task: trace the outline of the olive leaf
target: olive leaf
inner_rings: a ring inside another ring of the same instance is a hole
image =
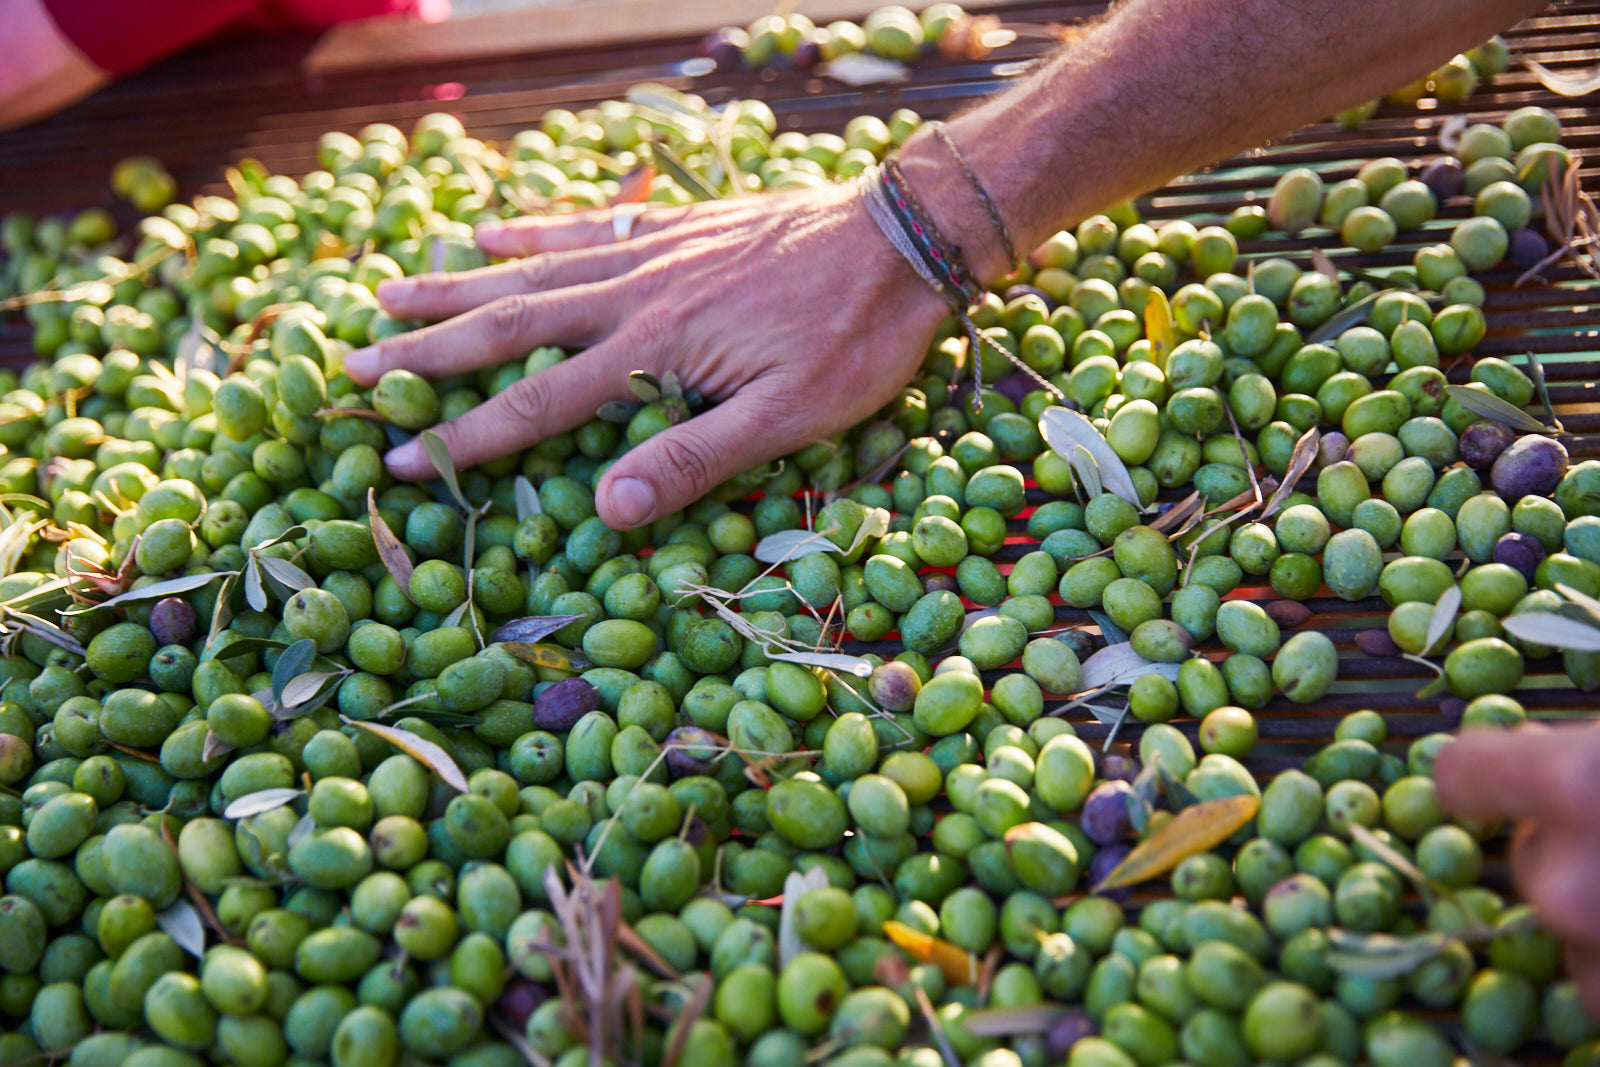
[[[317,652],[316,642],[308,638],[297,641],[285,649],[279,656],[272,672],[271,681],[272,693],[275,701],[281,705],[286,703],[284,696],[286,688],[291,681],[305,672],[316,658]],[[230,645],[230,652],[237,651]]]
[[[873,669],[871,662],[860,657],[839,653],[827,653],[801,650],[785,652],[767,652],[767,658],[848,673],[863,678],[868,677]]]
[[[1581,609],[1585,617],[1591,620],[1595,625],[1600,626],[1600,601],[1565,583],[1555,582],[1554,590],[1572,602],[1572,606]]]
[[[1073,1010],[1057,1004],[1035,1004],[1013,1007],[985,1009],[961,1014],[961,1026],[972,1035],[1002,1037],[1046,1033],[1058,1023],[1074,1014]]]
[[[1128,642],[1129,634],[1119,626],[1102,610],[1092,608],[1088,610],[1089,616],[1099,627],[1108,644],[1123,644]]]
[[[251,609],[258,612],[265,611],[269,604],[269,600],[257,558],[252,552],[247,560],[242,579],[245,589],[246,602]]]
[[[1176,344],[1176,333],[1169,303],[1165,294],[1160,288],[1152,286],[1144,313],[1145,333],[1151,344],[1151,361],[1165,372],[1167,359]]]
[[[1309,345],[1325,342],[1337,337],[1348,329],[1363,323],[1370,317],[1373,305],[1382,292],[1374,292],[1356,301],[1330,317],[1305,337],[1305,343]]]
[[[1518,639],[1551,647],[1583,652],[1600,652],[1600,628],[1556,614],[1537,612],[1509,615],[1501,620],[1503,628]]]
[[[570,614],[549,616],[529,616],[511,621],[496,629],[491,636],[493,642],[538,642],[570,623],[586,617],[581,615]]]
[[[316,825],[312,816],[307,812],[296,824],[291,830],[285,841],[286,848],[292,848],[295,843],[302,839],[314,830]]]
[[[1138,654],[1128,642],[1109,645],[1094,654],[1082,665],[1082,685],[1085,690],[1128,684],[1143,674],[1158,673],[1175,681],[1180,665],[1175,663],[1158,663],[1150,661]]]
[[[1339,280],[1339,272],[1337,267],[1326,253],[1321,248],[1313,248],[1310,255],[1311,264],[1314,270],[1336,282]]]
[[[237,574],[237,571],[215,571],[198,574],[184,575],[128,591],[106,600],[66,614],[79,614],[86,611],[178,595],[201,588],[215,580]]]
[[[280,708],[274,719],[280,722],[299,717],[324,705],[337,691],[343,680],[352,672],[347,670],[330,672],[316,672],[303,674],[293,679],[285,688],[280,703]]]
[[[222,739],[208,729],[205,736],[202,751],[202,762],[207,762],[230,753],[234,750],[234,746],[221,740]]]
[[[1600,67],[1568,73],[1558,73],[1526,55],[1519,55],[1518,58],[1544,87],[1557,95],[1569,97],[1584,96],[1600,88]]]
[[[1184,859],[1210,850],[1225,841],[1253,819],[1260,806],[1259,797],[1245,794],[1208,801],[1186,808],[1133,848],[1125,859],[1093,888],[1094,892],[1135,885],[1167,873]]]
[[[542,513],[542,506],[537,491],[530,481],[524,476],[518,475],[513,483],[517,517],[519,524],[528,518]]]
[[[1425,902],[1431,904],[1443,888],[1403,855],[1378,837],[1365,826],[1351,821],[1348,827],[1352,840],[1376,856],[1384,863],[1412,882]]]
[[[440,746],[411,732],[395,727],[364,721],[357,721],[341,714],[340,720],[347,725],[368,731],[385,740],[435,773],[448,785],[460,792],[464,793],[468,791],[467,781],[454,759]]]
[[[1454,939],[1440,932],[1432,931],[1408,937],[1379,933],[1361,934],[1331,927],[1327,932],[1330,945],[1323,957],[1326,963],[1342,975],[1361,979],[1376,980],[1403,977],[1443,953]]]
[[[827,538],[824,533],[803,529],[777,531],[761,539],[753,551],[754,558],[761,562],[775,564],[817,552],[831,552],[844,555],[844,550]]]
[[[1145,765],[1133,782],[1125,801],[1134,830],[1138,834],[1143,834],[1154,811],[1160,792],[1161,781],[1157,764],[1153,762]]]
[[[1175,812],[1181,811],[1200,802],[1199,798],[1161,761],[1158,754],[1153,754],[1151,762],[1157,767],[1161,782],[1163,792],[1166,796],[1170,807]]]
[[[909,79],[911,75],[911,69],[900,61],[864,52],[851,52],[816,67],[817,73],[852,87],[897,83]]]
[[[273,556],[257,555],[256,559],[268,580],[276,586],[281,599],[287,599],[296,592],[317,587],[315,580],[298,566],[285,560]]]
[[[1063,407],[1053,406],[1041,414],[1039,421],[1040,431],[1053,451],[1071,463],[1073,445],[1080,445],[1093,456],[1101,484],[1143,512],[1144,507],[1125,465],[1091,421],[1081,414]]]
[[[302,790],[291,788],[280,787],[261,790],[236,798],[226,806],[223,812],[223,819],[233,820],[246,818],[268,812],[291,802],[302,794]]]
[[[685,398],[685,391],[679,376],[674,370],[667,370],[660,378],[660,389],[663,398],[670,399]]]
[[[189,901],[179,898],[168,907],[154,916],[157,926],[185,951],[198,959],[205,954],[205,934],[204,925],[197,909]]]
[[[1440,597],[1436,603],[1429,623],[1424,648],[1431,652],[1446,638],[1455,620],[1462,602],[1462,594],[1459,586],[1452,584]]]
[[[1531,350],[1524,354],[1527,364],[1528,375],[1533,381],[1538,395],[1545,409],[1548,422],[1558,431],[1564,431],[1564,427],[1557,415],[1551,401],[1542,363]]]
[[[1196,491],[1192,491],[1187,497],[1169,507],[1149,525],[1153,531],[1165,534],[1179,528],[1188,519],[1199,512],[1204,504],[1204,498]]]
[[[700,201],[710,201],[722,198],[722,194],[703,177],[691,168],[661,141],[651,141],[650,148],[654,162],[693,199]]]
[[[533,644],[517,641],[506,641],[503,646],[507,651],[518,658],[535,666],[575,672],[587,669],[590,664],[578,653],[554,644]]]
[[[235,573],[228,576],[218,593],[208,634],[205,643],[206,647],[215,641],[232,620],[233,616],[231,604],[232,595],[239,582],[239,575]]]
[[[1459,405],[1480,416],[1497,421],[1522,432],[1546,434],[1551,433],[1551,428],[1528,414],[1522,409],[1503,400],[1486,389],[1473,388],[1463,385],[1446,385],[1445,391],[1449,399],[1454,399]]]
[[[783,902],[780,915],[778,943],[780,966],[785,966],[807,948],[798,931],[796,910],[800,898],[811,890],[825,888],[830,884],[825,870],[820,866],[815,866],[804,872],[792,870],[786,877],[783,888]]]
[[[645,406],[638,401],[614,400],[605,402],[596,409],[596,417],[604,421],[619,425],[627,425],[637,413]]]
[[[375,499],[375,491],[369,487],[368,500],[369,519],[376,548],[385,568],[396,583],[405,597],[410,601],[409,585],[414,567],[403,545],[394,534],[382,516]]]
[[[1306,430],[1296,442],[1282,482],[1274,492],[1263,511],[1262,519],[1266,519],[1277,512],[1294,492],[1299,481],[1307,472],[1317,457],[1320,448],[1321,432],[1315,425]]]
[[[1082,445],[1073,444],[1069,462],[1088,501],[1092,501],[1101,495],[1104,491],[1101,478],[1092,453]]]
[[[659,401],[663,395],[660,381],[651,373],[641,370],[633,370],[628,376],[628,388],[641,403],[648,404]]]
[[[424,430],[421,434],[422,445],[425,453],[447,487],[451,495],[463,510],[471,511],[471,508],[461,491],[454,461],[447,445],[441,436],[433,430]]]
[[[300,539],[306,535],[308,531],[303,525],[293,525],[275,537],[263,541],[256,545],[251,547],[250,552],[260,552],[284,543]]]

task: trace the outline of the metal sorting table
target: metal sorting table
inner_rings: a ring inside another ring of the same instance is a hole
[[[910,80],[897,86],[853,89],[801,70],[707,71],[693,35],[452,62],[431,57],[306,73],[306,41],[234,41],[173,60],[107,89],[45,122],[0,136],[0,210],[48,211],[101,203],[131,222],[128,207],[111,203],[106,178],[115,160],[140,151],[162,158],[186,192],[227,192],[222,169],[242,158],[254,157],[272,171],[299,174],[313,168],[318,135],[384,120],[406,127],[421,114],[443,109],[458,113],[476,137],[505,140],[553,106],[578,107],[623,95],[634,82],[653,81],[699,93],[712,103],[752,96],[770,103],[784,129],[837,131],[851,115],[912,107],[928,117],[942,116],[1007,83],[1052,46],[1047,35],[1027,32],[982,60],[923,59]],[[1589,156],[1581,172],[1587,190],[1600,185],[1600,115],[1582,100],[1555,96],[1517,63],[1481,87],[1465,105],[1387,105],[1354,131],[1322,122],[1149,194],[1138,205],[1152,222],[1182,216],[1214,221],[1242,203],[1263,202],[1285,168],[1310,165],[1332,180],[1352,176],[1363,161],[1392,154],[1416,168],[1439,155],[1438,133],[1453,114],[1494,123],[1515,107],[1540,103],[1561,116],[1564,144]],[[1513,360],[1532,349],[1543,363],[1574,460],[1600,456],[1600,285],[1569,265],[1548,271],[1549,284],[1516,287],[1517,270],[1503,269],[1484,277],[1489,333],[1475,352]],[[1453,726],[1448,701],[1418,701],[1414,695],[1432,674],[1398,658],[1367,658],[1353,647],[1358,631],[1382,624],[1386,608],[1378,597],[1353,603],[1318,595],[1305,626],[1322,628],[1340,648],[1340,679],[1327,698],[1303,707],[1278,697],[1258,715],[1263,743],[1251,763],[1271,774],[1330,738],[1340,714],[1365,706],[1385,714],[1392,738],[1402,741]],[[1513,52],[1569,73],[1600,61],[1600,0],[1557,3],[1506,33]],[[1305,265],[1311,248],[1323,248],[1341,265],[1365,268],[1409,263],[1416,248],[1442,240],[1471,206],[1458,196],[1422,231],[1407,233],[1377,256],[1355,255],[1326,230],[1241,243],[1244,257],[1288,256]],[[1600,699],[1572,688],[1556,657],[1529,661],[1527,679],[1516,695],[1536,714],[1563,717],[1594,713]],[[1070,23],[1102,11],[1104,5],[1022,1],[988,7],[1008,24]],[[0,325],[0,358],[16,365],[30,356],[29,332],[16,320]],[[999,559],[1015,559],[1031,548],[1019,518]],[[1081,734],[1099,740],[1107,728],[1077,711]],[[1058,607],[1060,622],[1089,624],[1087,614]],[[1270,600],[1272,590],[1258,586],[1233,594]],[[1466,380],[1466,359],[1448,368],[1452,381]],[[1192,736],[1196,722],[1179,722]]]

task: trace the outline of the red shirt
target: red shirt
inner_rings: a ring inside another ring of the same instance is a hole
[[[429,23],[449,16],[448,0],[42,0],[58,30],[91,61],[115,77],[129,74],[228,28],[239,27],[268,32],[319,31],[340,22],[385,14],[409,14]]]

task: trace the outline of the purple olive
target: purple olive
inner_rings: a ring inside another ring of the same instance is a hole
[[[728,70],[737,69],[741,66],[744,49],[749,45],[749,36],[744,29],[729,26],[717,30],[706,36],[701,42],[700,49],[702,55],[714,61],[719,69]]]
[[[819,42],[814,38],[808,37],[797,46],[792,56],[793,65],[802,69],[808,69],[816,64],[821,58]]]
[[[1140,762],[1135,758],[1118,754],[1107,754],[1102,760],[1101,777],[1109,781],[1118,781],[1132,783],[1138,776],[1142,769]]]
[[[580,678],[568,678],[553,684],[536,698],[533,711],[534,724],[543,730],[557,731],[568,730],[586,714],[599,708],[600,702],[599,693],[592,684]]]
[[[1047,308],[1052,311],[1056,308],[1056,303],[1048,294],[1035,286],[1023,284],[1016,284],[1007,288],[1002,295],[1003,301],[1008,305],[1013,301],[1025,296],[1035,296],[1042,300]]]
[[[1441,715],[1447,728],[1453,730],[1459,727],[1466,707],[1468,703],[1465,699],[1454,695],[1447,695],[1441,699],[1439,704]]]
[[[1568,455],[1564,446],[1552,438],[1531,434],[1522,436],[1506,448],[1493,463],[1490,473],[1490,483],[1508,504],[1514,504],[1524,496],[1549,496],[1568,470]]]
[[[994,389],[1019,406],[1027,394],[1038,387],[1037,382],[1030,376],[1017,371],[1000,377],[993,385]]]
[[[683,725],[675,728],[667,735],[666,763],[670,774],[675,778],[708,775],[715,771],[715,758],[722,749],[711,733],[695,725]]]
[[[1088,870],[1088,883],[1090,887],[1097,885],[1128,857],[1132,846],[1127,844],[1114,844],[1099,849],[1091,860]],[[1115,901],[1122,902],[1131,898],[1133,887],[1127,886],[1099,892],[1099,894]]]
[[[1550,248],[1543,235],[1533,229],[1524,227],[1514,230],[1509,236],[1507,260],[1514,267],[1525,269],[1538,263],[1548,255]]]
[[[1129,782],[1119,780],[1108,780],[1097,785],[1086,799],[1081,812],[1080,825],[1086,835],[1097,845],[1110,845],[1124,840],[1132,835],[1133,829],[1127,799],[1132,792]]]
[[[1094,639],[1086,630],[1074,629],[1055,635],[1054,639],[1060,641],[1068,646],[1081,662],[1087,660],[1095,650]]]
[[[1459,194],[1464,186],[1464,171],[1460,162],[1451,155],[1435,161],[1426,166],[1419,175],[1419,180],[1431,190],[1438,201],[1443,202]]]
[[[1385,658],[1400,655],[1401,649],[1385,629],[1374,628],[1360,631],[1355,638],[1355,646],[1366,656]]]
[[[196,634],[197,619],[195,611],[189,603],[178,597],[167,597],[156,602],[151,611],[149,627],[160,645],[187,644]]]
[[[1537,567],[1547,554],[1542,542],[1530,535],[1516,532],[1508,532],[1499,538],[1494,546],[1493,561],[1511,567],[1521,573],[1532,584]]]
[[[550,994],[547,988],[541,984],[524,978],[517,977],[508,982],[504,990],[495,1003],[495,1009],[510,1026],[520,1031],[526,1026],[526,1021],[541,1004],[548,999]]]
[[[1331,431],[1322,436],[1319,443],[1318,454],[1313,466],[1319,469],[1342,461],[1349,449],[1350,443],[1346,435],[1338,431]]]
[[[1516,434],[1511,428],[1495,420],[1484,419],[1470,425],[1464,429],[1458,440],[1458,454],[1469,467],[1479,471],[1488,470],[1501,453],[1515,440]]]
[[[915,670],[908,664],[898,661],[890,661],[875,667],[868,680],[868,689],[874,700],[884,709],[897,712],[911,710],[921,686],[921,681]]]
[[[958,592],[958,583],[953,575],[937,571],[933,571],[922,577],[922,583],[925,593],[942,592]]]
[[[1053,1025],[1046,1035],[1046,1050],[1052,1062],[1062,1062],[1066,1061],[1073,1046],[1079,1040],[1086,1037],[1095,1036],[1099,1033],[1098,1025],[1085,1013],[1080,1011],[1072,1011]]]

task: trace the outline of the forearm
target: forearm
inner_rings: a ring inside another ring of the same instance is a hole
[[[1021,255],[1060,228],[1205,165],[1413,80],[1545,5],[1544,0],[1127,0],[1063,48],[1021,85],[950,121],[948,129],[996,204]],[[923,134],[907,145],[901,158],[907,174],[981,277],[991,280],[1010,269],[989,221],[941,144]]]

